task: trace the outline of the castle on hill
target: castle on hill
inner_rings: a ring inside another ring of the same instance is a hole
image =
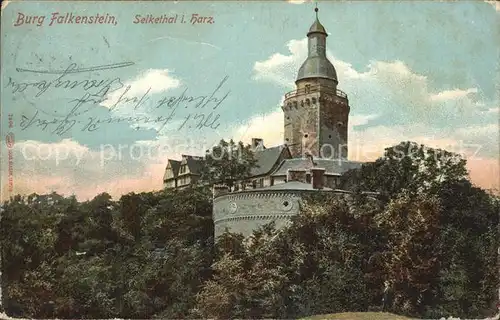
[[[298,71],[295,83],[296,90],[286,93],[282,107],[284,118],[284,141],[283,145],[266,148],[262,139],[253,137],[252,146],[258,166],[252,169],[248,182],[241,182],[232,191],[223,186],[214,186],[213,217],[216,237],[227,230],[249,236],[257,227],[274,221],[276,228],[281,228],[289,222],[291,217],[299,213],[299,201],[306,194],[314,192],[325,192],[343,194],[347,192],[339,189],[341,175],[351,169],[360,167],[361,163],[347,160],[348,124],[350,107],[347,95],[338,89],[338,78],[335,68],[326,56],[326,39],[328,34],[319,20],[316,7],[316,17],[307,34],[308,40],[308,56]],[[183,154],[181,160],[169,159],[163,180],[166,189],[184,188],[193,184],[199,179],[203,158]]]

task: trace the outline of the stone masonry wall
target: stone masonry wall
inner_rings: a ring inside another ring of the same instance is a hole
[[[299,213],[299,204],[300,196],[297,192],[279,191],[248,191],[224,195],[214,199],[213,217],[214,221],[216,237],[222,233],[227,227],[232,232],[241,233],[245,236],[249,235],[260,226],[274,221],[277,228],[281,228],[289,221],[291,217]]]

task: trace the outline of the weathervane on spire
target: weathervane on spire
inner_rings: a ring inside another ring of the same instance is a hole
[[[316,19],[318,19],[318,10],[319,12],[317,1],[315,1],[315,9],[314,10],[316,14]]]

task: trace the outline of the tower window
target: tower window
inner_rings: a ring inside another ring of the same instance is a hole
[[[344,125],[343,122],[339,121],[340,122],[337,122],[338,127],[339,126],[343,126]]]
[[[316,104],[316,98],[312,98],[312,103],[315,104]]]
[[[329,134],[329,138],[332,138],[331,134],[330,136]]]
[[[308,134],[305,134],[304,137],[307,138],[308,138]]]
[[[312,85],[309,84],[305,85],[305,93],[310,93],[311,86]]]

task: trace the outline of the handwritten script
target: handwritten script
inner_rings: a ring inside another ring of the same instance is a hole
[[[177,130],[186,129],[217,129],[220,124],[220,117],[219,108],[229,95],[231,91],[222,89],[228,80],[228,76],[217,82],[212,91],[207,94],[190,94],[187,86],[181,94],[174,96],[163,96],[159,94],[154,94],[152,88],[136,90],[133,83],[128,84],[112,74],[112,70],[133,66],[134,62],[123,62],[84,68],[78,67],[76,63],[71,63],[67,68],[59,70],[40,70],[16,68],[17,73],[31,73],[36,74],[37,81],[18,82],[10,76],[5,87],[15,95],[24,95],[24,99],[31,99],[36,109],[32,114],[22,114],[19,125],[22,130],[33,128],[59,135],[63,135],[74,128],[86,132],[92,132],[114,123],[127,123],[133,126],[138,130],[142,127],[153,128],[159,132],[164,129],[167,125],[175,123]],[[57,107],[58,111],[50,112],[40,102],[44,96],[57,95],[54,90],[65,90],[77,97],[67,100],[61,100],[63,105]],[[97,116],[95,111],[103,107],[107,108],[106,116]]]

